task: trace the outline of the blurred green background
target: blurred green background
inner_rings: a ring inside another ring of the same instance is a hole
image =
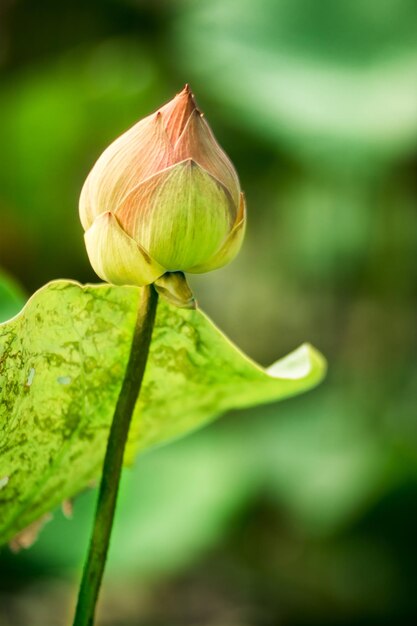
[[[81,186],[96,157],[113,138],[170,98],[189,81],[220,142],[237,166],[248,203],[248,233],[242,252],[230,267],[192,280],[200,304],[238,345],[265,366],[307,339],[325,353],[331,365],[323,386],[303,397],[268,407],[229,415],[203,431],[143,457],[125,474],[100,613],[102,626],[238,626],[411,625],[417,623],[417,305],[417,2],[413,0],[212,0],[134,0],[54,1],[2,0],[0,7],[0,264],[4,274],[0,287],[0,313],[4,319],[15,313],[26,297],[47,281],[60,277],[97,281],[87,261],[76,207]],[[69,622],[92,517],[95,490],[76,500],[72,521],[56,511],[32,549],[13,555],[4,547],[0,553],[0,626],[63,626]]]

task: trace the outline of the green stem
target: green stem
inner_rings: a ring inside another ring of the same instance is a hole
[[[147,361],[157,306],[158,296],[153,286],[145,286],[142,291],[127,367],[115,410],[108,440],[90,545],[81,583],[73,626],[93,626],[95,609],[105,565],[113,522],[122,467],[125,446],[134,409],[140,390]]]

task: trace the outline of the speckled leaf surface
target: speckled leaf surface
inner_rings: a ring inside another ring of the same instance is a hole
[[[140,290],[133,287],[115,287],[108,285],[83,285],[68,281],[56,281],[45,286],[32,297],[19,315],[0,326],[0,542],[3,543],[64,500],[75,495],[99,477],[110,422],[127,360]],[[320,381],[325,371],[325,360],[313,347],[305,345],[265,370],[241,353],[213,324],[201,311],[181,310],[160,301],[147,369],[140,398],[135,409],[125,460],[130,463],[138,452],[185,434],[211,420],[227,410],[281,399],[308,390]]]

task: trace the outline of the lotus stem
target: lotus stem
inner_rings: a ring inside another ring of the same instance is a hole
[[[152,285],[143,286],[136,320],[129,358],[114,413],[108,440],[90,545],[83,572],[74,619],[73,626],[93,626],[96,607],[105,566],[113,523],[126,443],[133,413],[140,391],[148,357],[158,300],[158,294]]]

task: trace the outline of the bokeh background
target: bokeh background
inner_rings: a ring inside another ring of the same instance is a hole
[[[111,140],[190,83],[217,136],[238,169],[248,200],[249,226],[243,251],[231,266],[192,281],[200,303],[222,329],[251,356],[266,365],[308,339],[327,355],[331,368],[323,386],[305,396],[279,404],[225,416],[215,424],[183,440],[144,456],[125,474],[100,612],[101,626],[238,626],[411,625],[417,623],[417,288],[417,4],[415,0],[215,0],[60,0],[1,0],[0,15],[0,266],[5,276],[0,291],[4,319],[43,283],[58,277],[95,281],[85,253],[77,211],[78,193],[93,162]],[[0,553],[0,626],[63,626],[69,622],[92,518],[95,490],[76,500],[72,521],[56,511],[33,547],[14,556],[4,547]]]

